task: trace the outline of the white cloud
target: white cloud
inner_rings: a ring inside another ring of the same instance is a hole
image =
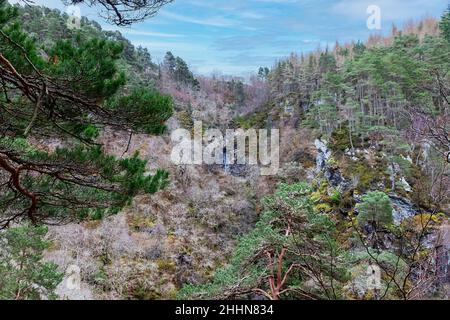
[[[32,0],[33,4],[36,5],[45,6],[51,8],[56,8],[60,9],[65,7],[61,0]],[[26,3],[22,0],[8,0],[9,3],[14,4],[18,4],[23,5]]]
[[[146,36],[151,37],[172,38],[178,38],[185,37],[185,35],[173,33],[170,33],[156,32],[148,30],[138,30],[134,29],[126,28],[115,27],[110,25],[102,25],[102,29],[104,30],[111,31],[120,31],[122,34],[129,35]]]
[[[194,52],[205,51],[208,47],[198,44],[194,44],[190,42],[182,42],[160,41],[141,41],[133,41],[133,44],[139,46],[146,47],[151,50],[159,50],[160,52],[173,51],[178,51],[178,52],[182,51],[187,52],[187,51]],[[181,53],[177,53],[178,55]]]
[[[196,24],[203,25],[219,27],[231,27],[236,25],[237,23],[236,21],[219,16],[212,17],[206,18],[196,18],[185,15],[176,14],[165,11],[161,11],[160,15],[164,17],[183,22]]]
[[[339,0],[332,8],[332,12],[337,14],[359,19],[367,19],[366,9],[371,5],[379,6],[381,10],[382,19],[391,20],[403,20],[413,18],[420,18],[427,14],[432,14],[440,5],[444,10],[449,0],[394,0],[396,1],[388,0]]]
[[[252,1],[258,2],[275,3],[296,3],[301,1],[299,0],[254,0]]]

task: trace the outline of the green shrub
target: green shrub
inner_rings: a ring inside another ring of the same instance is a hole
[[[390,198],[384,193],[379,191],[376,191],[368,193],[362,197],[362,202],[356,206],[359,212],[358,219],[358,224],[363,225],[368,222],[373,223],[379,226],[387,226],[393,223],[393,210]]]

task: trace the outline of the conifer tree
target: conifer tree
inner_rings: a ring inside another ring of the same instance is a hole
[[[58,272],[56,264],[42,261],[44,251],[50,247],[51,243],[44,238],[47,232],[47,228],[43,226],[39,227],[24,225],[24,226],[12,228],[0,233],[0,300],[20,300],[33,299],[33,300],[45,298],[50,299],[56,298],[55,293],[56,286],[62,281],[62,273]]]
[[[66,40],[56,42],[49,47],[39,49],[32,38],[22,31],[19,22],[18,8],[10,6],[5,0],[0,0],[0,166],[0,228],[8,227],[13,223],[27,218],[34,224],[92,217],[98,218],[106,214],[116,213],[139,192],[154,193],[167,183],[168,173],[159,170],[153,175],[146,175],[146,163],[136,155],[129,159],[118,159],[104,153],[96,138],[101,130],[106,127],[131,133],[161,134],[164,130],[164,123],[172,114],[172,100],[157,92],[145,90],[134,91],[128,96],[122,94],[120,90],[126,82],[126,75],[118,70],[117,62],[121,55],[122,47],[120,43],[97,38],[85,39],[78,34],[74,34]],[[42,146],[31,145],[30,137],[37,141],[59,141],[59,147],[50,152]]]
[[[448,8],[442,17],[440,24],[440,28],[443,36],[449,43],[450,41],[450,4]]]
[[[393,223],[393,216],[392,214],[393,210],[391,202],[388,196],[382,192],[376,191],[374,192],[370,192],[362,197],[362,202],[357,206],[359,211],[358,220],[359,224],[362,225],[367,222],[372,223],[380,227],[383,226],[387,226]]]
[[[109,0],[68,0],[67,2],[72,4],[87,3],[98,7],[101,11],[101,16],[108,20],[111,23],[121,26],[126,26],[146,19],[156,15],[161,7],[170,3],[174,0],[116,0],[113,1]]]

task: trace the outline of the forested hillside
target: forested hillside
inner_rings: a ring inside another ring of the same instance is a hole
[[[69,28],[67,14],[43,7],[10,5],[4,0],[0,2],[0,299],[331,299],[403,300],[422,299],[449,299],[450,216],[450,12],[401,27],[393,26],[390,36],[373,36],[368,39],[281,58],[272,68],[262,67],[249,78],[193,74],[185,60],[168,51],[161,65],[153,62],[150,49],[136,47],[118,31],[104,31],[97,22],[82,18],[80,28]],[[257,165],[175,165],[171,160],[171,133],[180,128],[194,131],[194,121],[203,121],[203,129],[280,129],[280,170],[273,176],[262,176]],[[131,17],[112,11],[106,20],[124,26],[153,15],[168,0]],[[70,286],[75,274],[79,287]]]
[[[403,30],[393,27],[390,37],[373,36],[365,43],[359,42],[321,49],[309,54],[295,54],[279,61],[267,75],[267,84],[270,90],[268,102],[257,110],[239,118],[240,123],[261,127],[272,126],[284,128],[286,144],[284,161],[294,161],[294,168],[285,165],[291,184],[281,184],[273,195],[263,201],[265,209],[254,231],[241,239],[229,265],[219,270],[209,285],[183,287],[181,297],[228,298],[262,296],[271,299],[407,299],[449,297],[441,291],[448,276],[442,273],[445,268],[448,246],[445,242],[450,201],[449,150],[450,40],[448,36],[449,16],[448,11],[440,21],[428,18],[418,23],[409,23]],[[382,273],[380,290],[365,291],[366,273],[371,264],[378,266]],[[299,141],[298,135],[311,136],[318,151],[313,175],[307,170],[314,165],[304,142]]]

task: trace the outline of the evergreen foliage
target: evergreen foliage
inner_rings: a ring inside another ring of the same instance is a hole
[[[64,40],[57,40],[38,48],[37,41],[21,28],[20,18],[25,9],[10,6],[5,0],[0,0],[0,73],[2,81],[2,92],[0,96],[0,190],[1,200],[0,228],[8,227],[13,223],[27,218],[34,223],[58,223],[67,219],[98,218],[118,211],[140,192],[154,193],[167,184],[168,173],[158,170],[154,176],[146,174],[146,163],[136,155],[129,159],[117,159],[104,153],[97,140],[100,131],[107,127],[132,133],[162,134],[165,129],[164,123],[172,114],[172,100],[153,90],[141,88],[128,92],[122,89],[126,82],[125,72],[120,71],[119,64],[124,48],[124,42],[109,40],[104,37],[87,36],[81,32],[65,30]],[[53,151],[45,151],[45,142],[54,139],[63,142]],[[44,141],[44,146],[31,146],[28,137]],[[39,15],[37,9],[29,9],[31,14]]]
[[[373,223],[379,226],[390,226],[393,222],[393,216],[392,214],[393,210],[392,206],[391,201],[385,193],[378,191],[368,193],[362,197],[362,202],[359,204],[357,206],[359,212],[358,219],[359,224],[363,225],[368,222]]]
[[[38,300],[43,298],[52,299],[56,298],[55,291],[56,287],[62,280],[62,273],[58,272],[56,264],[42,261],[44,251],[50,247],[51,243],[45,239],[47,232],[47,227],[34,227],[25,225],[20,227],[10,228],[4,232],[0,232],[0,299],[5,300]]]
[[[288,298],[339,298],[339,282],[345,279],[344,261],[336,241],[336,225],[329,216],[314,211],[310,188],[305,182],[292,185],[281,184],[273,196],[265,198],[264,203],[266,210],[262,215],[254,230],[247,235],[241,238],[229,265],[217,271],[212,282],[202,286],[187,285],[180,292],[179,298],[225,299],[243,297],[256,294],[273,299]],[[309,281],[316,281],[320,278],[322,282],[318,287],[312,288],[308,286]],[[284,283],[277,273],[277,268],[281,268],[282,277],[286,279]]]

